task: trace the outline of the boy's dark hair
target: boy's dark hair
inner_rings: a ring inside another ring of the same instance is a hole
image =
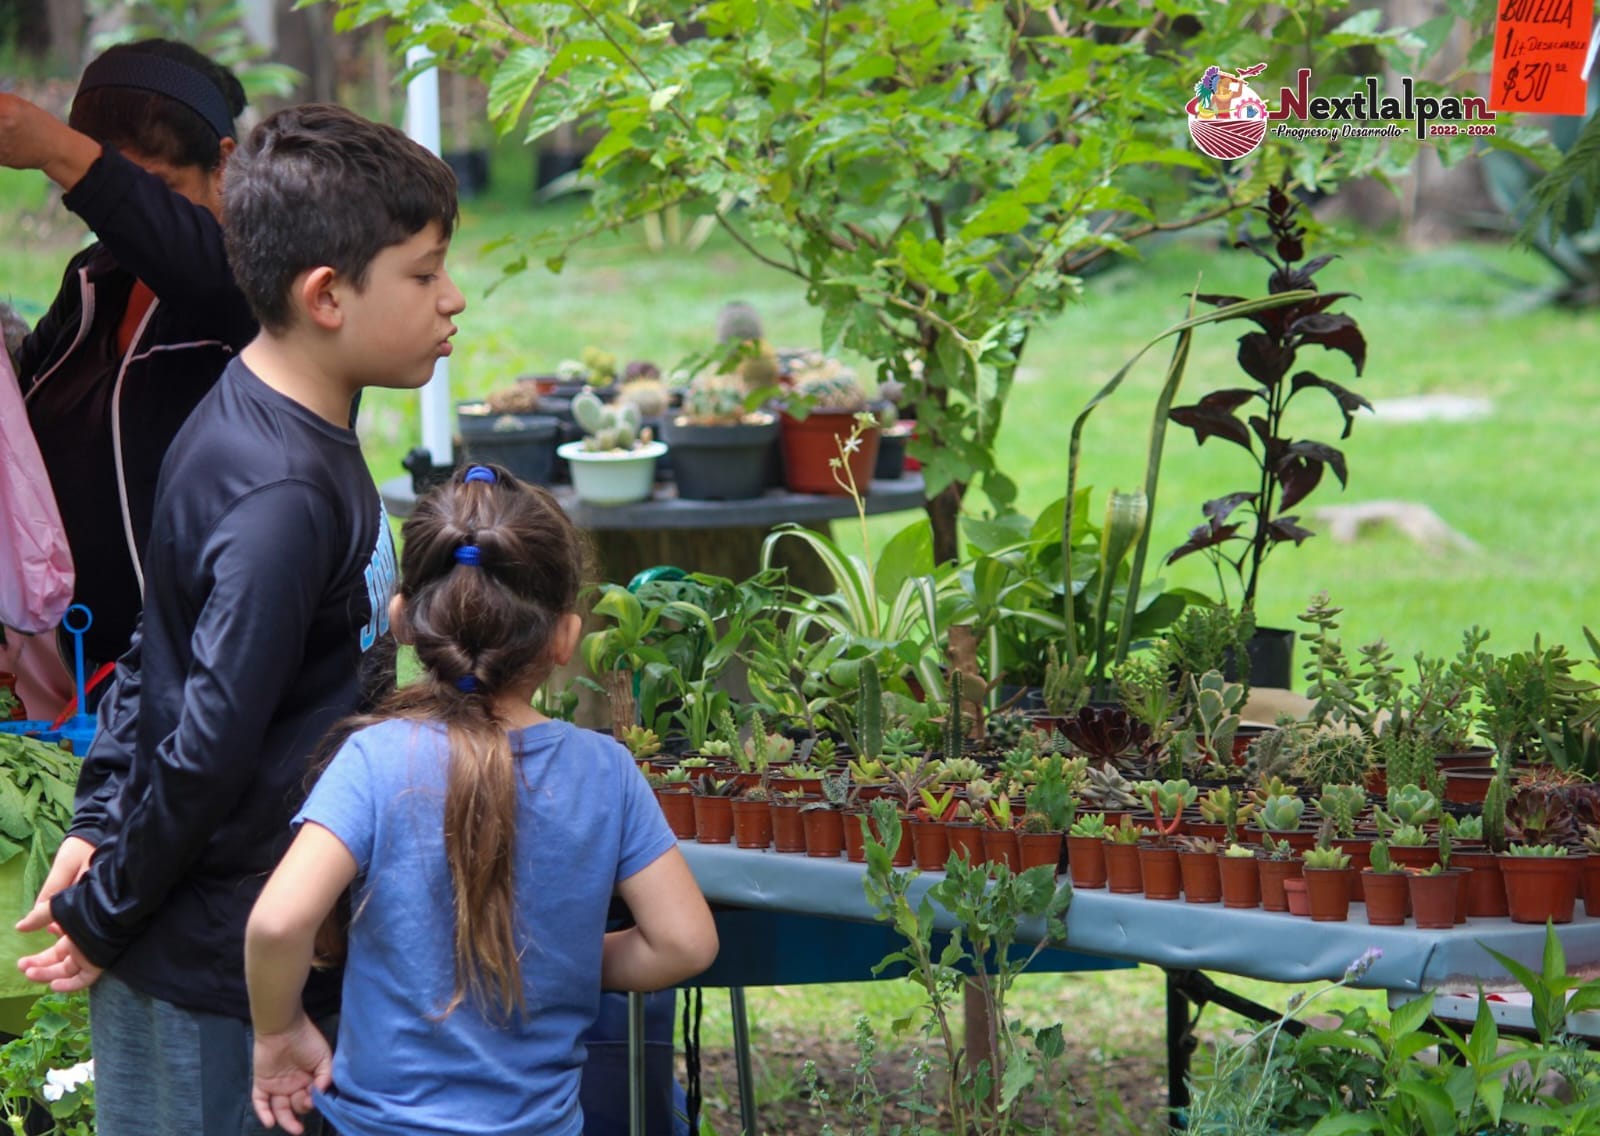
[[[221,136],[207,119],[179,98],[131,86],[116,84],[81,89],[74,98],[68,121],[71,127],[103,144],[177,167],[198,167],[209,172],[221,164]],[[244,110],[248,98],[234,73],[184,43],[160,39],[152,39],[110,47],[95,61],[120,60],[132,68],[137,57],[149,57],[179,64],[216,88],[230,119],[229,137],[233,136],[230,122]]]
[[[447,239],[457,218],[456,182],[450,167],[400,131],[331,104],[306,104],[283,109],[257,125],[230,161],[224,184],[224,224],[227,250],[236,281],[264,329],[279,332],[291,323],[290,287],[304,270],[327,265],[362,289],[372,262],[383,249],[403,242],[436,221]]]

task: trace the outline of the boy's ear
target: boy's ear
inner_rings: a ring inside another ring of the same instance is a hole
[[[337,273],[331,266],[321,266],[305,271],[298,275],[292,288],[292,297],[314,326],[327,330],[337,330],[343,323],[343,313],[335,287]]]
[[[402,645],[410,645],[411,639],[409,626],[405,617],[405,604],[401,595],[395,594],[390,599],[388,609],[389,627],[396,642]]]
[[[565,666],[572,658],[582,637],[583,629],[583,618],[575,613],[569,613],[561,617],[552,637],[550,653],[554,666]]]

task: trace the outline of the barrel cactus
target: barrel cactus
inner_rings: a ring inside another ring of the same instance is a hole
[[[739,391],[727,383],[708,380],[697,380],[684,395],[682,419],[684,423],[703,426],[736,425],[742,421],[745,413],[743,397]]]
[[[858,381],[848,373],[843,371],[830,376],[807,379],[796,384],[796,392],[808,399],[814,411],[831,411],[858,412],[864,409],[866,400],[864,392]]]
[[[583,391],[573,398],[572,407],[574,419],[586,435],[583,449],[593,452],[626,451],[633,449],[639,437],[640,415],[637,406],[631,403],[607,406],[590,391]]]

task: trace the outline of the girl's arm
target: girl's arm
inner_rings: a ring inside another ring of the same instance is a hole
[[[605,935],[602,965],[602,985],[604,989],[649,991],[667,988],[706,969],[717,956],[718,938],[710,910],[680,851],[674,845],[649,865],[618,884],[618,893],[634,915],[635,927]]]
[[[358,864],[339,837],[315,822],[305,822],[253,909],[246,930],[245,965],[255,1039],[252,1103],[260,1122],[268,1128],[279,1125],[293,1135],[304,1130],[297,1117],[311,1110],[311,1088],[326,1090],[331,1083],[331,1048],[305,1013],[301,994],[311,966],[316,931],[358,872]]]

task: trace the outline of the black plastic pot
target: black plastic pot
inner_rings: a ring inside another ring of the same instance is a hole
[[[680,425],[668,418],[662,422],[662,436],[674,457],[674,473],[679,498],[693,500],[741,500],[762,496],[767,486],[769,452],[774,449],[778,431],[777,420],[765,423],[724,426]]]
[[[1258,627],[1246,647],[1250,686],[1290,689],[1292,680],[1292,656],[1295,634],[1292,630]],[[1240,677],[1236,661],[1231,650],[1225,656],[1223,672],[1226,679],[1234,682]]]
[[[885,431],[880,434],[879,447],[873,473],[874,480],[897,480],[904,477],[907,447],[911,437],[910,432],[900,433],[892,431]]]
[[[469,413],[458,411],[457,419],[463,457],[469,462],[480,461],[501,465],[522,481],[539,485],[550,485],[555,461],[555,449],[561,439],[561,424],[556,418],[543,415],[502,415]]]

